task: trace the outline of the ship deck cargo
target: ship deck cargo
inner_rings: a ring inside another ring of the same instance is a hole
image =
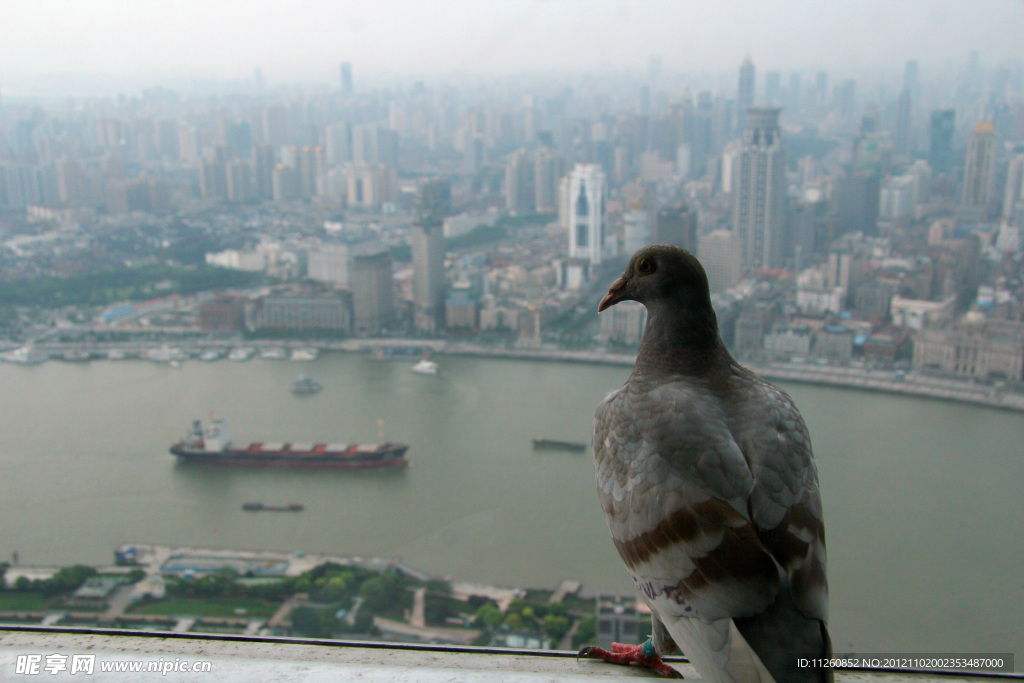
[[[246,445],[238,445],[231,442],[226,426],[222,420],[214,420],[204,429],[201,421],[195,420],[191,434],[170,448],[170,452],[184,461],[243,466],[354,469],[408,466],[408,460],[404,457],[408,445],[389,442],[373,444],[267,442],[252,442]]]

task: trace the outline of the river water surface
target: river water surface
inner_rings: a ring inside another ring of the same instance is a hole
[[[552,588],[563,578],[582,580],[585,592],[633,592],[598,509],[590,454],[532,450],[533,436],[588,441],[595,407],[607,392],[626,381],[626,367],[439,356],[441,371],[436,377],[411,373],[411,363],[375,361],[355,354],[325,354],[312,363],[277,361],[186,363],[180,369],[139,361],[0,367],[0,559],[18,551],[21,564],[109,563],[116,546],[128,542],[395,556],[435,575],[508,585]],[[1018,670],[1024,668],[1024,456],[1024,420],[1020,415],[964,405],[784,383],[806,417],[818,461],[827,525],[833,642],[837,652],[1015,652]],[[402,471],[335,472],[234,469],[177,463],[167,448],[186,433],[193,419],[225,418],[236,441],[376,441],[380,419],[386,439],[408,443],[412,466]],[[240,507],[245,501],[304,504],[302,514],[246,513]],[[286,387],[301,371],[325,385],[317,396],[294,396]]]

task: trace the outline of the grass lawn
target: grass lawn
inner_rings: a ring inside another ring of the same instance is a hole
[[[40,612],[49,610],[54,608],[56,604],[55,599],[46,597],[38,593],[24,592],[16,592],[2,591],[0,594],[0,611],[21,611]]]
[[[272,616],[281,604],[246,598],[181,598],[174,597],[159,601],[138,605],[129,610],[131,614],[168,615],[189,615],[215,617],[247,618],[251,617],[262,618]],[[236,614],[235,609],[245,609],[245,614]]]

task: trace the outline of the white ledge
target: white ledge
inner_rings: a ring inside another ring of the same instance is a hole
[[[331,680],[444,682],[459,681],[498,681],[510,683],[552,681],[581,682],[600,676],[653,678],[653,674],[641,669],[616,666],[593,660],[579,660],[570,652],[530,651],[375,643],[354,643],[298,639],[135,632],[93,629],[0,628],[0,680],[95,681],[216,681],[220,683],[248,683],[255,680],[298,682]],[[1024,680],[1022,674],[980,675],[965,673],[917,674],[862,670],[838,670],[835,681],[876,683],[904,681],[950,683],[963,681]],[[19,655],[42,655],[44,667],[46,655],[65,655],[68,662],[73,655],[96,655],[94,674],[72,673],[67,669],[51,674],[44,670],[35,675],[18,674]],[[100,672],[103,663],[134,662],[168,667],[180,663],[210,662],[210,672],[124,673]],[[694,670],[683,658],[668,659],[690,681],[700,681]]]

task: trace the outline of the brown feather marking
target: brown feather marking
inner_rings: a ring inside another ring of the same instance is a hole
[[[671,514],[654,528],[625,541],[615,540],[615,546],[628,568],[633,569],[649,560],[662,550],[676,543],[692,544],[700,536],[721,532],[721,539],[717,546],[704,556],[691,558],[695,566],[694,571],[680,582],[677,588],[681,597],[688,597],[706,585],[733,579],[760,579],[774,584],[778,579],[777,568],[749,522],[724,501],[711,499],[690,507],[684,507]]]

